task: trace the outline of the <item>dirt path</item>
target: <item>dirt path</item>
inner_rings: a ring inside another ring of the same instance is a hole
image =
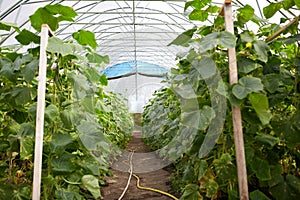
[[[140,177],[140,186],[155,188],[163,191],[170,192],[170,182],[169,178],[170,174],[169,172],[163,169],[159,169],[162,165],[161,160],[155,157],[155,155],[146,153],[150,151],[147,147],[143,142],[139,131],[135,131],[133,134],[133,138],[126,148],[127,151],[123,153],[123,155],[119,157],[118,161],[114,163],[112,171],[114,175],[113,178],[108,180],[109,184],[108,186],[102,188],[102,194],[105,200],[117,200],[122,193],[127,183],[129,174],[127,171],[129,169],[129,165],[130,151],[134,151],[132,162],[133,164],[133,172]],[[130,185],[123,199],[124,200],[170,200],[171,198],[152,191],[141,190],[136,187],[136,178],[132,176],[131,180]],[[160,170],[153,171],[151,169],[158,169]],[[151,171],[147,173],[141,173],[141,172]]]

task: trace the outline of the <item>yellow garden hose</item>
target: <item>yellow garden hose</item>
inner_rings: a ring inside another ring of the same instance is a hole
[[[152,191],[152,192],[156,192],[169,197],[175,200],[179,200],[176,197],[166,192],[153,188],[148,187],[144,187],[140,185],[140,178],[135,174],[133,174],[133,168],[132,159],[134,152],[133,150],[129,156],[129,171],[128,169],[129,176],[127,184],[121,195],[118,199],[119,200],[121,200],[124,196],[127,190],[128,190],[129,184],[131,180],[131,176],[133,176],[137,179],[137,183],[136,185],[138,189]]]
[[[159,193],[169,197],[175,200],[177,200],[179,199],[174,196],[166,192],[153,188],[148,187],[144,187],[140,185],[140,181],[139,177],[135,174],[131,174],[137,179],[137,183],[136,185],[138,189],[151,191]]]

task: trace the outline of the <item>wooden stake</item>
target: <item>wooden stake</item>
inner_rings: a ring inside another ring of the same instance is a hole
[[[42,26],[41,33],[40,55],[39,64],[38,87],[37,100],[36,123],[35,143],[34,164],[34,172],[33,183],[32,200],[40,200],[41,180],[42,162],[43,146],[44,124],[45,101],[46,81],[47,60],[46,49],[48,41],[48,36],[49,30],[47,25],[43,24]]]
[[[265,42],[269,42],[271,41],[280,35],[282,32],[295,23],[298,22],[299,18],[299,17],[300,16],[296,17],[287,24],[286,25],[282,27],[272,35],[270,37],[266,38]]]
[[[232,116],[234,132],[234,136],[236,155],[237,169],[238,173],[239,195],[241,200],[248,200],[249,198],[248,192],[247,175],[245,157],[244,145],[243,134],[242,123],[241,112],[240,107],[236,106],[232,106]],[[229,48],[228,51],[229,68],[230,84],[234,84],[238,82],[238,75],[236,59],[236,53],[235,48]],[[224,6],[225,24],[225,29],[233,34],[234,34],[234,29],[232,15],[232,7],[231,2],[229,3],[225,2]]]

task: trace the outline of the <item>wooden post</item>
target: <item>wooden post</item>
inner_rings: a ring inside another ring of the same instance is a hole
[[[236,159],[238,175],[239,195],[241,200],[248,200],[249,198],[248,191],[247,176],[245,156],[242,123],[241,112],[240,107],[236,106],[232,106],[232,116],[234,132],[234,138],[236,154]],[[238,75],[236,59],[236,53],[235,48],[229,48],[228,50],[229,72],[230,84],[238,83]],[[230,32],[234,34],[234,29],[232,15],[232,8],[231,1],[226,0],[224,4],[224,8],[225,26],[226,31]]]
[[[32,200],[40,200],[41,180],[42,162],[43,146],[44,124],[45,101],[46,81],[47,62],[46,47],[47,47],[49,30],[47,25],[43,24],[42,27],[41,32],[40,55],[39,63],[38,86],[37,100],[36,123],[35,143],[34,164],[34,174],[33,181]]]

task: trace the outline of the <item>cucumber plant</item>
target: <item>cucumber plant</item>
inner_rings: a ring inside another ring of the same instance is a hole
[[[157,92],[156,96],[145,108],[143,117],[145,141],[154,149],[158,149],[162,157],[169,158],[176,154],[172,176],[174,189],[181,193],[181,199],[238,199],[238,188],[231,114],[231,105],[237,105],[241,107],[242,115],[249,189],[251,199],[297,199],[300,194],[300,162],[299,86],[299,37],[298,22],[286,28],[281,35],[276,38],[270,39],[279,26],[260,19],[254,13],[254,9],[249,5],[242,6],[237,11],[235,22],[235,37],[224,31],[224,18],[220,15],[210,15],[219,12],[219,8],[211,5],[211,1],[195,1],[187,1],[185,9],[193,9],[188,18],[192,20],[207,21],[213,19],[213,24],[194,28],[185,32],[176,38],[171,44],[184,46],[189,48],[188,52],[178,56],[178,67],[173,69],[168,81],[170,87]],[[226,48],[233,46],[236,48],[239,79],[237,84],[229,85],[228,74],[228,60]],[[226,107],[228,112],[223,116],[225,121],[220,134],[214,137],[210,132],[213,121],[220,115],[219,110],[213,103],[216,97],[214,93],[218,93],[217,99],[227,98],[225,102],[219,104]],[[296,1],[285,0],[280,2],[272,3],[263,9],[266,18],[270,18],[282,8],[290,12],[299,6]],[[185,141],[191,136],[191,132],[187,131],[192,129],[195,133],[189,148],[184,147]],[[196,120],[190,109],[198,109],[201,117]],[[247,29],[249,22],[258,26],[257,31]],[[190,97],[186,91],[181,88],[193,87],[193,92]],[[196,106],[186,104],[192,98],[197,99]],[[202,149],[213,145],[208,154],[204,155]],[[173,138],[179,138],[178,142],[174,145]],[[215,143],[211,143],[210,137],[215,138]],[[282,18],[281,23],[286,22],[288,18]],[[218,74],[222,77],[221,81],[216,78]],[[211,85],[211,81],[215,82],[216,86]],[[161,128],[157,125],[162,123]],[[172,114],[177,113],[177,117]]]
[[[112,175],[108,166],[116,154],[120,152],[119,148],[124,148],[129,140],[133,126],[132,120],[122,98],[116,94],[103,90],[108,82],[106,77],[99,72],[98,68],[109,62],[109,58],[96,53],[97,44],[93,32],[81,30],[73,33],[71,41],[64,41],[54,36],[49,38],[47,49],[47,83],[42,172],[42,190],[41,194],[43,199],[101,199],[100,186],[105,184],[105,177]],[[31,190],[33,171],[33,156],[34,144],[37,82],[38,78],[37,74],[39,55],[39,36],[25,29],[21,31],[18,27],[1,21],[1,29],[8,32],[12,27],[18,32],[16,39],[20,42],[20,46],[24,45],[28,50],[23,53],[17,53],[14,48],[0,47],[0,116],[1,120],[0,135],[0,168],[1,180],[0,187],[1,195],[0,199],[31,199]],[[39,8],[30,18],[32,26],[36,31],[40,31],[40,26],[46,22],[53,32],[58,29],[60,20],[73,21],[77,14],[69,7],[56,4]],[[28,44],[35,44],[35,48],[28,48]]]

